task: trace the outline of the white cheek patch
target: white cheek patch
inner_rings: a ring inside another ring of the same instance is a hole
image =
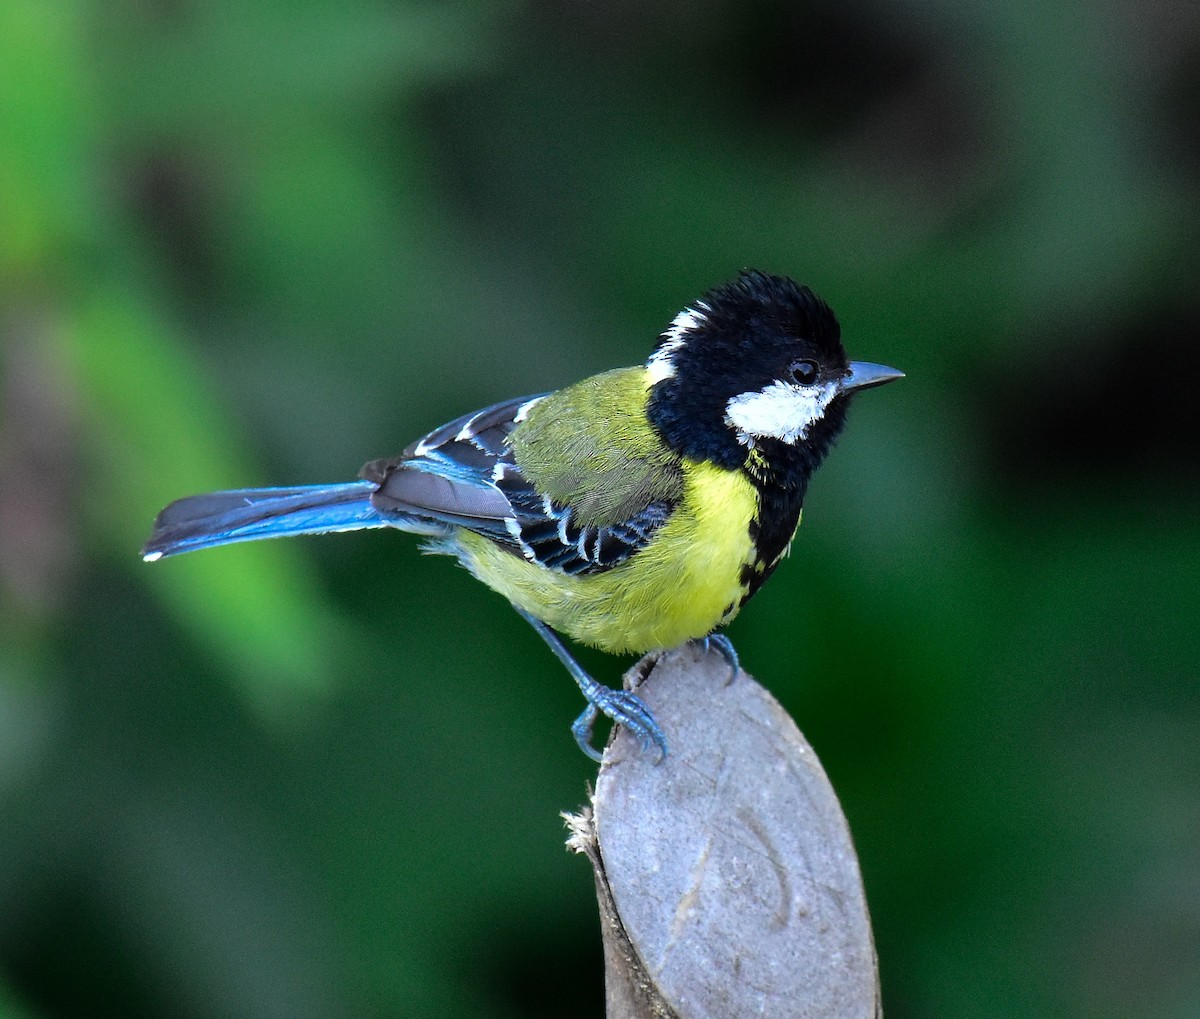
[[[805,438],[813,425],[822,418],[826,409],[838,392],[836,383],[828,383],[818,386],[798,386],[776,381],[759,391],[740,394],[729,401],[726,407],[726,420],[737,432],[739,441],[745,445],[752,445],[754,438],[772,437],[789,443]]]
[[[675,371],[673,360],[674,353],[686,344],[690,334],[701,327],[706,322],[705,313],[710,309],[701,301],[694,306],[686,309],[678,314],[664,332],[664,338],[646,365],[650,385],[674,377]]]

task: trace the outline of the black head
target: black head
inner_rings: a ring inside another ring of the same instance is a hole
[[[851,392],[902,376],[891,368],[848,361],[840,339],[840,329],[832,310],[809,289],[786,278],[748,270],[732,282],[716,287],[678,315],[664,332],[646,367],[653,381],[648,411],[652,422],[668,444],[682,455],[713,462],[731,469],[742,466],[756,447],[770,460],[776,452],[807,474],[816,468],[841,429]]]

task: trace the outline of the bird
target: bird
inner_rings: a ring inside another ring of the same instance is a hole
[[[603,756],[591,743],[601,713],[667,757],[669,741],[638,694],[602,685],[578,664],[562,637],[614,654],[650,652],[697,641],[718,648],[737,675],[738,655],[722,630],[757,592],[791,549],[810,479],[842,430],[853,395],[904,376],[886,365],[847,360],[837,318],[821,297],[789,278],[748,269],[689,304],[663,329],[646,363],[599,373],[556,391],[509,400],[457,418],[412,443],[400,455],[367,462],[355,482],[221,491],[178,499],[159,512],[141,555],[152,561],[203,548],[265,538],[389,527],[421,536],[428,551],[450,555],[486,586],[501,594],[529,622],[575,679],[587,705],[570,728],[582,751],[599,762]]]

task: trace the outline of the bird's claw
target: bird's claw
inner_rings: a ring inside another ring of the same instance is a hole
[[[717,650],[729,665],[731,672],[727,684],[734,682],[740,671],[740,661],[737,653],[730,640],[726,635],[717,633],[701,638],[699,642],[706,652],[713,648]]]
[[[629,691],[612,689],[601,686],[593,695],[588,706],[572,725],[572,733],[583,752],[596,761],[602,761],[602,753],[594,748],[591,743],[595,721],[601,712],[611,719],[615,725],[623,726],[638,740],[644,751],[653,743],[660,749],[660,761],[668,755],[667,741],[655,719],[640,697]]]

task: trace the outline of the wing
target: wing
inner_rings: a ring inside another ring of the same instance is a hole
[[[502,461],[499,465],[495,485],[507,500],[512,512],[511,534],[525,557],[546,567],[570,574],[601,572],[624,561],[647,544],[657,529],[669,518],[674,506],[665,500],[653,501],[626,520],[614,524],[600,526],[581,523],[573,509],[539,493],[516,466]]]
[[[621,563],[643,547],[671,514],[674,503],[663,498],[648,502],[625,520],[603,527],[581,521],[573,508],[539,492],[516,463],[509,436],[545,394],[504,402],[450,422],[409,446],[399,457],[369,462],[359,475],[379,485],[371,503],[381,512],[403,522],[422,526],[463,527],[483,535],[509,550],[547,568],[570,574],[600,572]]]

